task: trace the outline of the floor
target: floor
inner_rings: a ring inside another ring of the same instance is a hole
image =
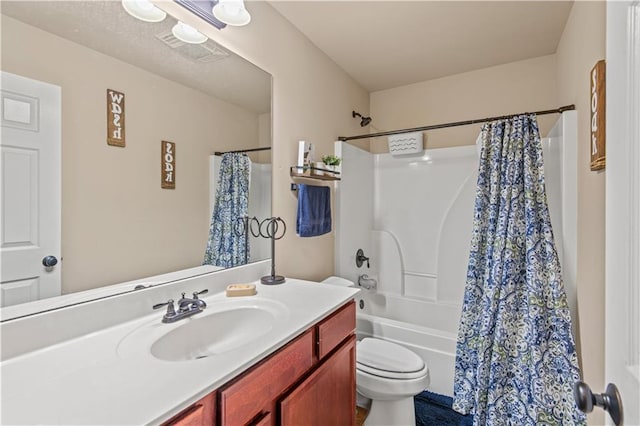
[[[366,418],[368,414],[368,410],[364,408],[356,406],[356,418],[355,425],[358,426],[363,426]]]

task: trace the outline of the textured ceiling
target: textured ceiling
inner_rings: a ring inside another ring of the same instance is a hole
[[[257,113],[270,112],[271,92],[271,75],[231,52],[224,59],[213,62],[203,63],[186,57],[162,43],[155,36],[160,33],[169,31],[176,21],[169,16],[162,23],[146,23],[129,16],[118,1],[1,1],[2,13],[21,21],[128,63]],[[207,45],[212,48],[221,48],[210,40]],[[190,46],[192,54],[195,47]]]
[[[313,0],[281,1],[273,0],[269,3],[368,91],[376,91],[520,60],[554,53],[572,6],[571,1],[368,1],[362,0],[340,1],[321,1]],[[140,22],[126,14],[118,1],[10,1],[2,0],[2,13],[124,61],[256,112],[270,111],[271,78],[268,74],[233,54],[226,59],[204,64],[187,59],[156,40],[155,35],[171,28],[176,20],[169,17],[161,23],[152,24]],[[251,12],[251,2],[247,6]]]
[[[319,1],[315,0],[283,1],[271,0],[270,4],[365,88],[369,91],[377,91],[506,63],[555,53],[573,3],[569,1],[368,1],[361,0],[343,1]]]

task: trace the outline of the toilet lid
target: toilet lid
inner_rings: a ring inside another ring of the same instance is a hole
[[[358,343],[356,351],[357,368],[368,373],[383,377],[396,378],[415,378],[420,376],[426,374],[426,367],[422,358],[413,352],[397,344],[376,338],[365,338]]]

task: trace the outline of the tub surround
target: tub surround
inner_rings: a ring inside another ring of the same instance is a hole
[[[204,298],[211,310],[228,300],[249,298],[226,298],[223,288],[248,272],[239,268],[179,282],[12,321],[2,324],[3,361],[0,365],[2,377],[2,424],[155,424],[167,420],[277,350],[354,297],[358,290],[318,284],[289,278],[283,285],[265,286],[256,281],[258,295],[249,297],[259,302],[276,303],[286,306],[286,321],[279,321],[267,335],[257,338],[233,352],[233,356],[204,358],[190,361],[163,361],[152,356],[144,342],[140,343],[140,351],[131,357],[121,348],[127,337],[156,322],[161,326],[171,328],[172,324],[159,324],[165,310],[151,311],[151,305],[173,298],[177,299],[182,291],[209,290],[209,296]],[[76,329],[69,333],[53,331],[54,338],[45,338],[50,327],[46,323],[55,324],[55,329],[64,328]],[[110,308],[114,308],[112,320],[100,320]],[[39,341],[24,346],[19,340],[33,340]],[[255,265],[248,265],[248,269],[257,269]]]

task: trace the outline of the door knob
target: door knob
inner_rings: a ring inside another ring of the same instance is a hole
[[[620,426],[623,421],[623,409],[621,396],[615,384],[609,383],[604,394],[593,394],[590,388],[586,383],[580,381],[574,384],[574,395],[578,408],[585,413],[590,413],[593,409],[594,405],[601,407],[608,412],[615,425]]]
[[[51,267],[55,266],[58,262],[57,258],[55,256],[49,255],[50,256],[45,256],[42,260],[42,264],[46,267]]]

